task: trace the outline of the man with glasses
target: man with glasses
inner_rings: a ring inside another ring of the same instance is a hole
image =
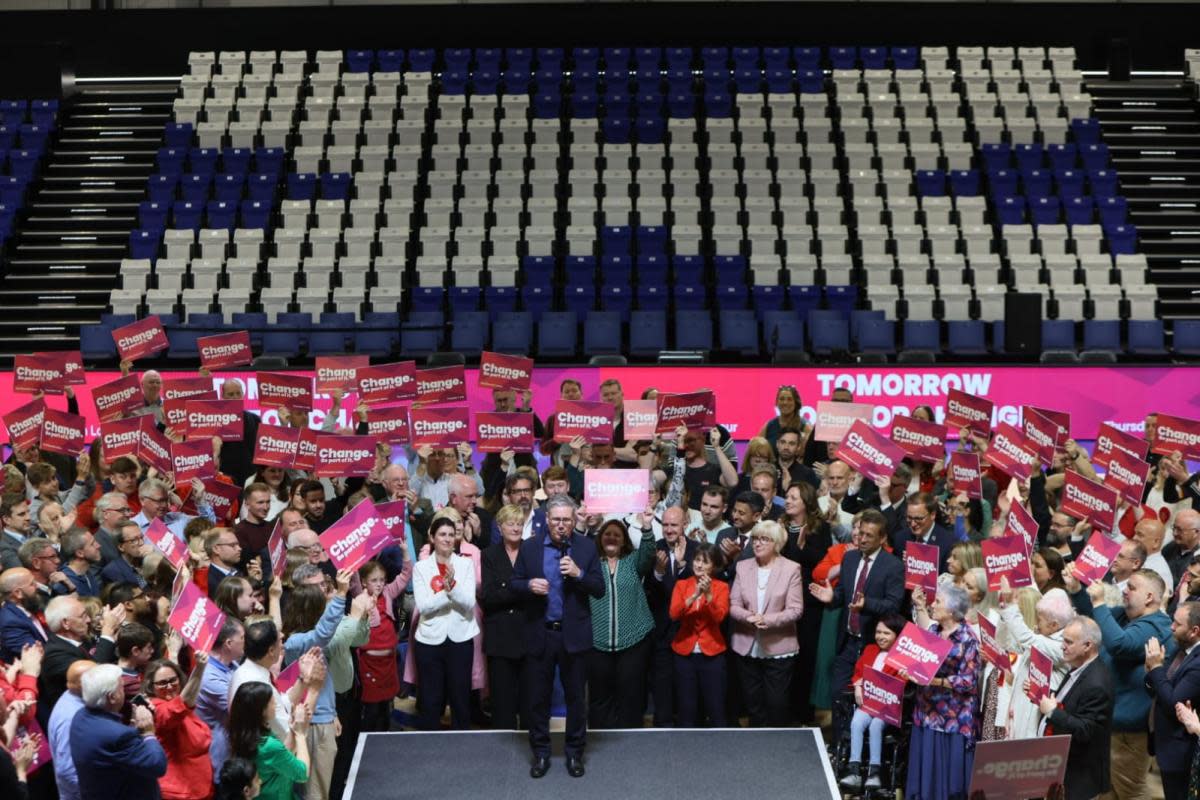
[[[204,537],[204,549],[210,560],[208,576],[208,597],[215,600],[218,586],[224,579],[235,576],[248,578],[256,589],[261,588],[263,577],[261,562],[251,561],[244,574],[239,568],[242,558],[243,549],[234,531],[228,528],[219,527],[209,530]]]
[[[61,558],[53,543],[48,538],[31,538],[23,544],[19,550],[19,554],[22,564],[33,574],[39,592],[48,603],[52,597],[74,593],[74,586],[61,570]]]
[[[80,528],[73,528],[64,534],[61,541],[62,554],[68,560],[61,570],[73,586],[79,597],[99,597],[101,586],[100,572],[101,550],[99,542],[91,532]]]
[[[104,610],[100,638],[92,643],[90,628],[91,619],[86,609],[76,596],[55,597],[46,607],[45,616],[51,635],[46,644],[41,672],[38,677],[39,703],[49,710],[66,690],[67,671],[75,661],[91,660],[101,663],[114,663],[116,659],[116,636],[124,617],[123,606]]]
[[[119,523],[132,517],[135,512],[127,496],[119,491],[112,491],[101,496],[96,503],[96,518],[98,525],[95,535],[100,546],[102,567],[121,558],[117,542],[116,529]],[[140,513],[140,500],[137,509]]]
[[[533,480],[525,474],[515,473],[507,478],[504,494],[506,504],[514,504],[521,508],[524,513],[524,520],[522,534],[523,541],[532,538],[539,538],[548,531],[546,508],[537,506],[534,501],[535,490]],[[568,499],[570,495],[560,495]]]
[[[1172,529],[1173,540],[1163,547],[1163,555],[1167,560],[1173,576],[1173,581],[1177,586],[1183,578],[1188,566],[1194,557],[1200,556],[1200,510],[1186,509],[1176,513]]]
[[[937,523],[937,500],[931,493],[921,492],[909,499],[906,509],[906,526],[897,533],[894,545],[895,554],[902,559],[908,542],[937,545],[940,556],[940,572],[945,572],[950,551],[957,542],[955,535],[951,530]]]
[[[571,498],[557,495],[546,503],[547,533],[523,541],[515,562],[509,587],[523,598],[525,641],[528,656],[529,736],[533,756],[530,777],[542,778],[549,769],[550,745],[549,716],[556,667],[561,677],[567,707],[565,748],[568,772],[573,778],[584,775],[583,752],[586,741],[586,656],[592,648],[591,598],[602,598],[605,588],[595,545],[587,537],[574,533],[577,507]]]
[[[144,590],[147,583],[141,572],[142,563],[150,548],[139,525],[130,519],[116,525],[115,535],[120,558],[109,563],[101,572],[101,582],[106,585],[114,583],[129,583]]]
[[[178,512],[170,511],[170,495],[167,486],[162,481],[150,478],[144,481],[139,488],[138,494],[143,508],[133,519],[143,533],[149,528],[150,521],[156,518],[160,519],[181,541],[185,541],[184,529],[194,516]],[[191,484],[192,491],[191,498],[201,516],[216,524],[217,520],[213,510],[207,499],[203,484],[196,478]]]

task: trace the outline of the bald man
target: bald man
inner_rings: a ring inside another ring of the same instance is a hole
[[[47,731],[48,740],[53,756],[53,766],[60,800],[80,800],[80,792],[76,770],[70,747],[70,733],[71,723],[75,716],[83,707],[81,692],[82,675],[97,664],[89,660],[78,660],[71,664],[66,673],[66,690],[55,704],[50,716]]]
[[[243,436],[241,441],[223,443],[219,456],[219,468],[221,472],[231,477],[237,486],[243,486],[254,473],[253,452],[257,442],[260,417],[252,412],[243,410]],[[235,378],[227,378],[220,386],[221,399],[238,401],[244,399],[245,390],[241,381]]]
[[[492,541],[498,540],[498,531],[493,534],[494,524],[492,515],[477,505],[479,493],[476,481],[472,478],[459,473],[451,474],[448,492],[449,506],[454,508],[464,518],[464,538],[481,549],[486,549]]]
[[[1153,570],[1163,579],[1164,584],[1167,588],[1166,593],[1167,597],[1171,597],[1174,586],[1173,576],[1169,564],[1161,552],[1165,536],[1165,527],[1157,517],[1147,517],[1139,521],[1135,527],[1133,538],[1145,548],[1147,554],[1142,568]]]
[[[44,644],[48,638],[48,632],[38,617],[45,608],[45,599],[38,589],[34,575],[30,570],[18,567],[5,570],[0,575],[0,596],[4,603],[0,610],[0,661],[10,663],[20,656],[22,649],[27,645]]]
[[[156,423],[160,426],[165,424],[162,395],[163,380],[160,373],[155,370],[147,370],[141,377],[141,387],[143,395],[143,404],[130,411],[129,416],[141,416],[146,415],[154,417]],[[120,365],[123,374],[128,375],[131,368],[131,363],[123,360]]]
[[[1172,527],[1173,540],[1163,548],[1163,554],[1170,565],[1173,577],[1173,584],[1178,585],[1193,557],[1200,556],[1200,512],[1193,509],[1185,509],[1176,514]]]
[[[673,622],[669,615],[670,600],[676,583],[691,576],[691,562],[699,543],[683,535],[688,516],[682,507],[672,505],[663,512],[661,524],[663,538],[656,543],[656,557],[652,578],[646,581],[649,603],[655,625],[653,634],[654,640],[653,675],[651,687],[654,703],[654,725],[668,727],[674,725],[674,655],[671,644],[679,625]]]

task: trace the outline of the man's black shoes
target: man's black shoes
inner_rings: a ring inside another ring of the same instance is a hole
[[[585,769],[583,761],[582,755],[568,755],[566,761],[567,771],[570,776],[576,778],[582,777],[585,773]]]
[[[534,756],[530,770],[530,776],[535,779],[539,779],[546,775],[550,767],[550,759],[546,756]]]

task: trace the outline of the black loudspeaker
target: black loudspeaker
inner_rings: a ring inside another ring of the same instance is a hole
[[[1010,293],[1005,294],[1005,328],[1004,345],[1006,353],[1010,355],[1039,356],[1042,350],[1041,326],[1042,320],[1042,295],[1035,293]]]

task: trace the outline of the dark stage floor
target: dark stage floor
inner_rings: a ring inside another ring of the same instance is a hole
[[[540,781],[529,778],[530,753],[526,733],[504,731],[371,733],[360,736],[345,797],[351,800],[393,800],[434,797],[532,800],[569,797],[573,800],[634,800],[641,798],[692,800],[715,797],[822,798],[839,797],[818,729],[648,729],[589,732],[586,756],[587,775],[577,780],[567,774],[562,753],[562,734],[555,734],[552,770]]]

